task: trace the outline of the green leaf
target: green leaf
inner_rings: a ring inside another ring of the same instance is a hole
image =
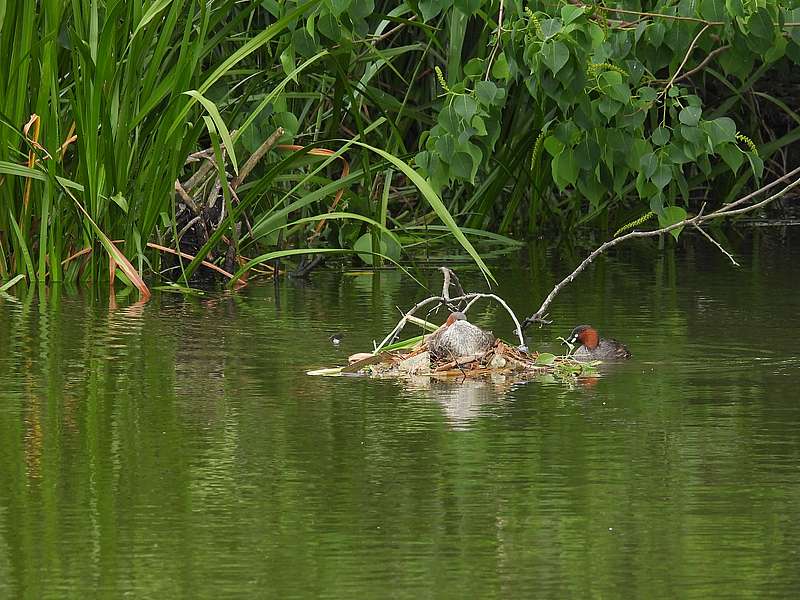
[[[630,89],[626,83],[618,83],[620,84],[615,84],[609,87],[605,90],[608,95],[615,100],[623,104],[627,104],[630,100]]]
[[[656,185],[659,190],[662,190],[672,179],[672,169],[668,166],[660,163],[656,168],[650,180]]]
[[[761,39],[763,42],[772,42],[775,30],[775,26],[767,8],[761,7],[758,11],[749,17],[747,23],[747,29],[751,35]]]
[[[730,12],[732,16],[737,17],[745,17],[745,11],[743,3],[743,0],[725,0],[726,9]]]
[[[764,55],[764,63],[769,64],[778,60],[786,54],[787,42],[786,38],[780,35],[777,35],[774,40],[771,46]]]
[[[561,7],[561,17],[565,26],[578,18],[584,13],[585,9],[583,6],[578,6],[567,4]]]
[[[273,120],[276,126],[281,127],[285,130],[284,136],[280,140],[285,142],[294,138],[298,131],[299,125],[297,117],[292,112],[280,112],[273,115]]]
[[[466,15],[471,16],[477,12],[481,4],[481,0],[454,0],[454,7]]]
[[[473,58],[466,63],[463,68],[465,75],[473,77],[479,76],[483,74],[484,66],[485,61],[480,58]]]
[[[693,106],[687,106],[680,111],[679,116],[680,123],[693,127],[698,125],[702,112],[701,108]]]
[[[654,89],[647,85],[639,88],[636,93],[639,95],[639,99],[644,102],[654,102],[657,97],[658,99],[658,92]]]
[[[137,34],[140,31],[151,21],[165,8],[171,3],[171,0],[157,0],[150,5],[144,14],[131,35],[132,40]]]
[[[466,95],[457,96],[454,101],[453,106],[456,111],[468,124],[474,115],[475,116],[478,110],[478,104],[476,100],[470,96]]]
[[[658,127],[653,133],[651,137],[651,141],[656,145],[661,146],[665,145],[669,142],[670,136],[670,131],[665,127]]]
[[[511,77],[510,67],[504,51],[497,56],[497,58],[492,66],[491,73],[492,77],[508,81]]]
[[[284,72],[287,76],[294,71],[296,67],[294,53],[294,47],[291,45],[287,45],[286,49],[281,53],[279,59]],[[291,78],[296,84],[297,80],[295,75]]]
[[[796,23],[800,22],[800,7],[789,10],[785,10],[785,22],[789,22]],[[791,39],[798,45],[800,45],[800,27],[795,26],[790,28],[787,27]],[[798,63],[797,58],[793,62]]]
[[[563,42],[556,40],[555,41],[544,43],[541,49],[542,58],[544,62],[550,69],[555,76],[560,71],[568,61],[569,57],[569,50]]]
[[[658,215],[659,224],[661,228],[668,227],[676,223],[683,221],[687,218],[687,213],[682,207],[672,206],[667,206]],[[670,230],[669,233],[677,240],[684,227],[682,226]]]
[[[561,21],[558,19],[544,19],[540,20],[540,24],[541,30],[545,41],[552,37],[556,35],[561,31],[562,27]]]
[[[198,90],[189,90],[183,93],[189,95],[202,104],[213,121],[215,126],[221,137],[235,173],[238,174],[238,166],[233,144],[230,133],[215,104],[206,98]]]
[[[561,153],[564,149],[564,143],[558,139],[555,135],[551,135],[544,139],[544,143],[545,148],[552,157],[554,157]]]
[[[540,353],[537,357],[535,361],[536,364],[539,365],[549,366],[554,364],[556,359],[555,355],[551,353]]]
[[[683,138],[699,149],[707,150],[707,135],[701,128],[682,125],[680,131]]]
[[[128,214],[128,204],[126,198],[122,194],[118,192],[118,193],[112,196],[111,200],[115,203],[122,209],[124,213]]]
[[[708,135],[714,147],[724,143],[734,142],[737,129],[735,122],[730,117],[721,117],[710,121],[705,121],[701,123],[701,127]]]
[[[639,166],[645,178],[650,179],[655,172],[658,166],[658,162],[657,158],[655,154],[650,152],[641,157]]]
[[[6,292],[10,289],[20,281],[26,278],[26,274],[20,273],[2,285],[0,285],[0,292]]]
[[[455,137],[449,134],[445,134],[437,139],[435,145],[435,149],[438,154],[445,162],[449,163],[452,161],[455,150]]]
[[[374,261],[372,241],[373,238],[372,233],[368,232],[359,237],[353,245],[353,250],[359,252],[358,257],[366,264],[373,265]],[[401,248],[397,241],[389,237],[381,237],[379,244],[379,254],[390,258],[394,261],[400,260]]]
[[[608,121],[617,114],[623,105],[615,100],[607,96],[603,96],[598,103],[598,110],[605,116]]]
[[[760,179],[763,173],[764,164],[762,159],[756,154],[752,152],[745,152],[746,155],[750,164],[756,179]]]
[[[476,135],[481,136],[487,136],[487,131],[486,126],[484,120],[481,116],[477,115],[472,118],[471,125],[476,131]]]
[[[606,38],[606,34],[603,28],[592,22],[588,26],[588,32],[592,42],[592,48],[598,48],[602,44],[603,44]]]
[[[286,31],[288,25],[314,5],[318,4],[318,0],[308,0],[300,4],[296,5],[293,10],[289,11],[262,31],[252,37],[234,52],[227,57],[204,81],[199,90],[200,94],[208,91],[217,81],[223,77],[239,62],[257,50],[266,45],[268,41],[277,35]],[[172,122],[166,136],[168,138],[175,136],[177,130],[185,126],[185,119],[193,103],[189,103],[181,109]],[[319,53],[319,56],[326,55],[326,51]]]
[[[451,175],[456,178],[464,180],[468,180],[472,169],[472,160],[470,156],[464,152],[456,152],[449,162]]]
[[[725,8],[719,0],[701,0],[700,3],[699,10],[700,16],[704,19],[711,21],[719,21],[724,22],[729,20],[728,14],[726,12]]]
[[[11,223],[13,232],[17,240],[18,245],[17,248],[21,250],[23,261],[27,271],[29,281],[35,281],[36,274],[28,247],[28,244],[23,235],[20,228],[15,219],[10,206],[7,213],[9,222]]]
[[[505,96],[505,91],[503,88],[499,88],[494,82],[487,80],[476,82],[475,89],[475,93],[477,98],[480,103],[487,107],[498,103],[502,103],[502,100]]]
[[[344,29],[333,14],[328,13],[320,16],[317,25],[319,32],[333,42],[338,42],[342,39],[342,35],[345,30]],[[293,50],[290,44],[287,48]]]
[[[366,18],[372,14],[375,9],[374,0],[351,0],[348,14],[353,21]]]
[[[651,46],[652,45],[655,49],[662,45],[666,29],[664,23],[659,20],[653,20],[646,30],[645,37]]]
[[[338,17],[344,13],[348,9],[350,5],[352,0],[329,0],[329,4],[330,8],[332,14]]]
[[[728,166],[734,174],[736,174],[744,161],[745,157],[742,151],[738,148],[736,144],[728,143],[716,148],[717,153],[721,156],[723,160]]]
[[[589,199],[591,207],[595,210],[599,208],[601,200],[608,194],[608,189],[599,181],[594,173],[588,173],[581,176],[578,180],[577,185],[578,189],[585,197]]]
[[[434,18],[442,11],[446,4],[445,0],[420,0],[419,5],[420,12],[422,13],[423,21],[427,22]]]
[[[604,92],[608,94],[608,88],[619,84],[623,83],[622,75],[615,71],[604,71],[598,76],[598,80]]]
[[[579,167],[576,160],[574,152],[570,149],[566,149],[562,153],[558,155],[553,159],[551,167],[554,179],[562,190],[569,184],[574,186],[578,176],[579,171]]]
[[[472,167],[469,176],[469,181],[473,184],[475,184],[475,179],[478,170],[483,160],[483,154],[480,148],[474,144],[468,142],[461,151],[466,150],[467,154],[471,157]]]
[[[428,151],[420,151],[414,158],[414,164],[422,170],[427,172],[429,163],[430,155]]]

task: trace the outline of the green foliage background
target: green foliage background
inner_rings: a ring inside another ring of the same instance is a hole
[[[170,244],[175,220],[174,180],[186,176],[185,157],[219,137],[239,163],[280,126],[286,131],[282,143],[329,148],[349,158],[353,170],[344,178],[334,156],[322,162],[300,153],[271,152],[243,187],[220,231],[236,238],[238,252],[273,257],[302,248],[357,251],[367,260],[400,260],[442,235],[452,236],[480,262],[470,239],[495,245],[590,226],[607,233],[652,211],[663,225],[676,221],[703,202],[719,204],[796,162],[800,125],[796,100],[800,82],[792,70],[800,61],[800,2],[769,0],[660,0],[593,3],[462,0],[379,1],[351,0],[241,2],[177,0],[44,0],[35,4],[0,2],[0,279],[23,273],[31,280],[100,280],[107,277],[107,258],[100,245],[101,233],[116,241],[143,275],[160,271],[159,254],[146,248],[147,241]],[[345,190],[343,202],[318,237],[308,237],[340,188]],[[38,137],[22,128],[34,113],[40,116]],[[232,235],[245,214],[253,224],[252,233]],[[85,247],[96,249],[82,260],[62,261]]]

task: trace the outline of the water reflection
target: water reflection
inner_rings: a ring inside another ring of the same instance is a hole
[[[405,393],[430,399],[440,405],[445,419],[453,430],[468,430],[471,423],[482,414],[482,408],[487,405],[495,406],[502,403],[508,391],[512,388],[514,380],[501,375],[480,379],[455,376],[447,379],[434,379],[419,376],[404,378],[402,382]]]
[[[722,258],[691,245],[678,251],[628,250],[595,266],[552,308],[557,327],[529,331],[530,346],[558,352],[556,339],[580,322],[591,322],[630,346],[635,358],[571,385],[548,381],[514,382],[507,379],[403,382],[306,377],[310,368],[337,364],[381,338],[397,319],[397,310],[426,293],[396,273],[346,275],[316,274],[309,283],[259,287],[199,299],[162,294],[144,306],[120,297],[115,308],[83,291],[17,290],[13,301],[0,297],[0,597],[62,598],[86,594],[144,597],[383,597],[455,596],[472,597],[586,596],[687,597],[793,597],[799,588],[800,510],[800,407],[794,399],[800,355],[789,342],[800,334],[796,315],[797,245],[778,245],[754,254],[736,248],[743,269],[732,270]],[[496,290],[523,313],[566,269],[537,253],[528,271],[520,266],[496,273],[505,284]],[[503,337],[513,330],[505,312],[486,309],[475,320]],[[460,278],[467,287],[481,287],[479,274],[465,271]],[[333,330],[346,332],[340,348],[327,341]]]

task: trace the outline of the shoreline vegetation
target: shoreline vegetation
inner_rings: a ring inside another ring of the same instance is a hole
[[[562,239],[584,231],[599,244],[521,325],[546,322],[549,303],[597,256],[627,239],[696,231],[737,264],[708,227],[750,213],[783,219],[780,199],[797,196],[800,179],[800,116],[792,106],[800,90],[800,2],[672,2],[648,0],[614,3],[430,0],[400,3],[363,0],[238,2],[44,0],[32,6],[5,2],[0,17],[0,291],[27,282],[111,283],[134,288],[145,301],[152,285],[167,281],[186,291],[216,281],[237,289],[251,278],[289,272],[305,275],[330,256],[349,256],[368,265],[405,268],[421,247],[461,248],[492,283],[494,279],[484,260],[491,247],[510,248],[529,239]]]

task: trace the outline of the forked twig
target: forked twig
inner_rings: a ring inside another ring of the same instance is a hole
[[[515,325],[515,333],[518,338],[520,347],[524,348],[525,344],[523,334],[523,328],[519,320],[515,314],[504,300],[495,294],[481,293],[467,293],[456,297],[432,296],[419,302],[406,312],[397,324],[387,336],[382,340],[380,344],[376,345],[373,353],[377,354],[382,348],[395,339],[400,332],[409,321],[412,321],[414,313],[421,308],[435,302],[447,306],[457,305],[462,302],[467,302],[466,306],[462,309],[462,312],[467,312],[471,306],[481,299],[491,299],[496,301],[504,307],[511,317]],[[448,270],[453,275],[452,271],[446,268],[441,268],[447,279]]]
[[[733,265],[738,267],[740,266],[731,254],[724,249],[721,244],[703,229],[695,223],[694,228],[696,229],[713,244],[724,254],[729,258]]]

